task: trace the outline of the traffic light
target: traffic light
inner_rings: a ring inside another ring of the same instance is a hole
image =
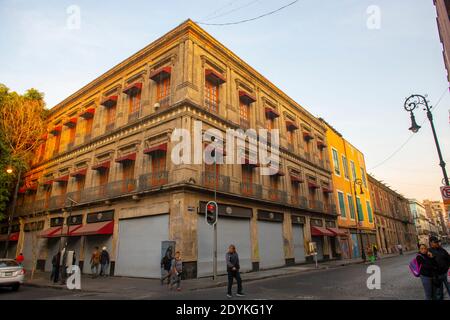
[[[205,215],[206,217],[206,221],[209,225],[213,225],[217,223],[218,211],[218,206],[216,202],[214,201],[209,201],[206,205],[206,211]]]

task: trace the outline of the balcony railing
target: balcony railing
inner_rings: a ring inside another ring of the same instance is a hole
[[[240,127],[243,129],[249,129],[250,127],[250,122],[246,119],[240,118]]]
[[[90,134],[85,134],[84,139],[84,143],[86,143],[90,141],[91,141],[92,137],[92,134],[88,133]]]
[[[73,142],[69,142],[67,145],[67,150],[69,151],[73,149],[74,147],[74,142],[72,141]]]
[[[117,197],[121,195],[127,194],[131,193],[135,191],[137,186],[136,183],[136,179],[125,179],[125,180],[113,182],[107,184],[107,194],[108,198]]]
[[[113,122],[111,123],[106,124],[105,131],[105,132],[109,132],[113,130],[114,130],[115,126],[115,123]]]
[[[292,196],[291,198],[292,204],[303,209],[307,209],[308,207],[308,202],[306,197],[302,196]]]
[[[161,98],[158,102],[160,106],[161,110],[163,108],[165,108],[169,107],[170,103],[170,96],[166,96],[166,97]]]
[[[53,196],[49,199],[48,204],[48,209],[51,210],[62,208],[65,206],[66,197],[65,193],[64,195]]]
[[[337,214],[337,208],[335,204],[325,204],[324,212],[335,215]]]
[[[203,186],[210,189],[216,189],[220,191],[227,192],[231,191],[230,190],[230,178],[231,177],[218,174],[217,177],[214,172],[202,172],[201,177],[201,182],[202,186]]]
[[[140,112],[139,110],[134,112],[133,112],[128,115],[128,122],[136,121],[140,116]]]
[[[313,201],[309,201],[310,207],[313,210],[323,212],[324,210],[324,206],[322,201],[314,200]]]
[[[294,145],[292,143],[288,143],[287,146],[288,151],[290,152],[294,152]]]
[[[308,161],[311,161],[311,157],[310,153],[305,152],[304,154],[304,158]]]
[[[253,197],[258,198],[262,198],[262,186],[259,184],[245,182],[241,182],[240,185],[240,190],[242,195],[245,196]]]
[[[269,200],[283,203],[287,203],[287,192],[279,190],[272,189],[268,189],[267,191],[268,197]]]
[[[205,107],[208,111],[213,112],[217,112],[218,108],[218,104],[216,102],[209,99],[205,99],[204,104]]]
[[[155,172],[141,175],[139,178],[139,191],[144,191],[159,187],[168,183],[168,171],[158,171],[160,172]]]

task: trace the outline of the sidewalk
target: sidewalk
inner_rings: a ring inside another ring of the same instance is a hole
[[[133,292],[133,295],[140,294],[148,296],[154,294],[155,296],[161,292],[162,287],[159,279],[120,277],[91,278],[91,275],[81,275],[81,292],[109,293],[122,293],[128,291]],[[243,282],[247,282],[265,279],[286,276],[301,273],[311,272],[350,265],[363,263],[362,259],[335,260],[319,263],[317,270],[314,264],[308,264],[291,266],[254,272],[243,273],[242,278]],[[216,287],[222,287],[227,285],[227,275],[220,275],[215,282],[211,277],[195,279],[190,279],[182,281],[183,291],[191,291]],[[36,272],[33,280],[29,279],[29,273],[27,276],[24,285],[26,286],[52,288],[68,290],[65,285],[53,284],[50,280],[50,273],[46,272]],[[383,259],[398,255],[398,253],[381,257]]]

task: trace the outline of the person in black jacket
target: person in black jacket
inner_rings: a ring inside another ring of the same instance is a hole
[[[437,290],[436,295],[438,300],[444,300],[444,285],[450,297],[450,292],[448,280],[447,275],[450,265],[450,256],[448,252],[440,245],[440,240],[436,237],[432,236],[430,239],[430,244],[431,248],[429,250],[435,258],[437,265],[437,276],[435,280],[435,285],[437,286]]]
[[[433,280],[437,275],[437,264],[434,257],[429,251],[425,244],[421,244],[419,247],[419,252],[416,258],[418,263],[421,267],[420,268],[420,277],[424,289],[425,295],[426,300],[436,300],[436,289],[434,285]]]
[[[100,276],[106,277],[107,275],[107,271],[110,261],[110,257],[106,247],[103,247],[100,256],[100,265],[101,267]]]
[[[228,278],[227,297],[230,298],[232,297],[232,287],[234,278],[236,278],[238,288],[237,289],[237,297],[243,297],[244,295],[242,291],[242,282],[239,271],[240,269],[239,258],[235,245],[231,244],[229,247],[225,257],[227,268]]]

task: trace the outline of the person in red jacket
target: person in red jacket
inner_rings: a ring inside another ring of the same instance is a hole
[[[16,262],[17,262],[21,265],[23,264],[24,258],[23,253],[20,253],[16,258]]]

